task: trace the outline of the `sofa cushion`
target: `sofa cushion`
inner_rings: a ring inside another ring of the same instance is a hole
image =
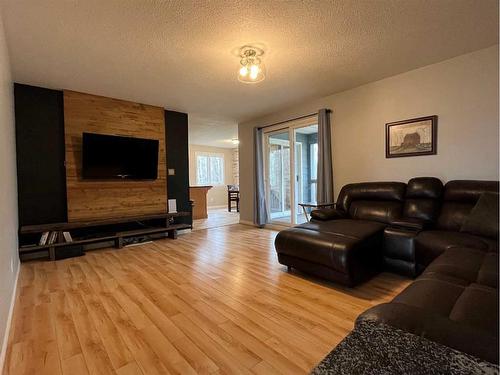
[[[399,295],[394,298],[393,302],[405,304],[418,307],[441,315],[448,316],[457,300],[463,292],[465,287],[462,285],[458,285],[450,282],[434,279],[423,279],[419,278],[405,289]]]
[[[440,255],[447,249],[453,247],[465,247],[477,249],[485,251],[498,251],[498,246],[497,242],[487,238],[477,236],[467,233],[439,230],[427,230],[419,233],[415,240],[415,247],[417,263],[425,267],[431,263],[436,258]]]
[[[438,200],[421,198],[418,199],[408,198],[405,201],[403,211],[403,216],[415,218],[425,220],[431,222],[435,221],[440,203]]]
[[[493,287],[498,289],[499,283],[499,257],[498,253],[491,252],[486,254],[480,269],[478,275],[476,282],[479,284],[488,286]]]
[[[452,231],[459,231],[474,206],[474,203],[464,202],[444,202],[441,207],[440,213],[436,225],[437,229]]]
[[[434,279],[429,279],[423,276],[411,284],[397,296],[394,298],[393,302],[416,307],[448,318],[452,320],[492,334],[498,332],[498,289],[474,283],[465,286],[446,281]]]
[[[359,200],[352,202],[349,208],[349,216],[355,219],[370,220],[385,223],[389,223],[401,215],[402,210],[402,206],[401,202],[393,201],[371,201]]]
[[[498,238],[499,230],[499,214],[498,210],[499,200],[499,195],[495,193],[483,193],[461,227],[460,231],[482,236],[494,238]]]
[[[438,178],[432,177],[417,177],[409,180],[407,185],[406,194],[406,198],[417,198],[438,199],[442,197],[443,190],[443,186],[442,182]]]
[[[498,253],[472,248],[450,247],[434,260],[420,277],[406,288],[389,303],[375,306],[359,316],[357,322],[368,320],[388,324],[393,326],[443,344],[494,363],[498,363],[498,302]],[[459,239],[464,240],[463,233],[456,233]],[[486,240],[489,246],[494,246]]]
[[[468,216],[482,194],[486,192],[498,193],[499,181],[458,180],[454,181],[449,181],[445,186],[444,196],[440,214],[437,220],[437,228],[440,229],[454,231],[459,231]]]
[[[498,289],[474,283],[466,286],[454,284],[455,283],[434,279],[418,279],[404,290],[401,294],[394,298],[393,302],[413,306],[448,318],[454,321],[468,325],[477,329],[493,333],[498,331]]]
[[[499,189],[499,181],[466,180],[455,180],[447,182],[445,186],[444,201],[456,201],[467,202],[475,204],[480,197],[485,192],[489,192],[498,193]]]
[[[337,219],[342,218],[346,218],[347,214],[345,212],[338,210],[334,208],[323,208],[321,209],[313,210],[310,215],[312,220],[317,220],[324,221]]]
[[[401,203],[403,202],[406,188],[406,184],[399,182],[369,182],[365,183],[358,183],[345,185],[340,191],[337,202],[337,208],[349,213],[349,209],[352,202],[361,200],[366,201],[397,201]]]
[[[452,248],[447,250],[430,264],[422,275],[422,278],[433,278],[452,282],[466,286],[471,283],[476,283],[495,288],[498,286],[498,254],[470,248]]]
[[[498,302],[498,290],[483,285],[471,284],[462,293],[455,303],[449,315],[451,320],[468,325],[487,332],[498,332]]]
[[[435,221],[440,203],[440,198],[442,197],[443,185],[439,179],[431,177],[419,177],[409,180],[406,191],[405,201],[403,211],[403,216],[411,218],[415,218],[430,222]]]

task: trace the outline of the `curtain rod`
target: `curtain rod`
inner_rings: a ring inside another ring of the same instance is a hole
[[[281,121],[267,125],[256,128],[258,129],[263,129],[269,127],[278,125],[292,121],[298,120],[318,115],[318,112],[317,112],[297,117]],[[332,111],[329,109],[327,109],[327,113],[329,113]]]

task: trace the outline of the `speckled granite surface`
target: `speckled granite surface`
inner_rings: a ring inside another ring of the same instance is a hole
[[[453,349],[387,325],[370,322],[362,322],[329,354],[322,361],[311,373],[312,375],[363,374],[377,375],[388,374],[452,374],[461,375],[484,374],[499,374],[499,367]]]

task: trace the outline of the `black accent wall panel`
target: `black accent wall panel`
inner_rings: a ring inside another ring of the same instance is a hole
[[[189,202],[189,169],[188,136],[188,115],[184,113],[172,111],[165,111],[166,142],[167,164],[167,185],[168,199],[177,199],[177,211],[190,211],[191,209]],[[179,218],[179,222],[190,223],[191,218]],[[175,169],[175,175],[169,175],[168,169]]]
[[[19,225],[32,225],[67,221],[66,179],[64,162],[65,158],[63,92],[15,83],[14,89],[16,133],[19,218]]]

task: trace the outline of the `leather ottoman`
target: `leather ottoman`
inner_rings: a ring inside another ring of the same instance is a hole
[[[281,232],[276,236],[275,245],[280,263],[341,283],[348,286],[353,286],[369,277],[380,270],[380,250],[383,237],[384,224],[362,220],[343,219],[317,223],[315,222],[307,223]]]

